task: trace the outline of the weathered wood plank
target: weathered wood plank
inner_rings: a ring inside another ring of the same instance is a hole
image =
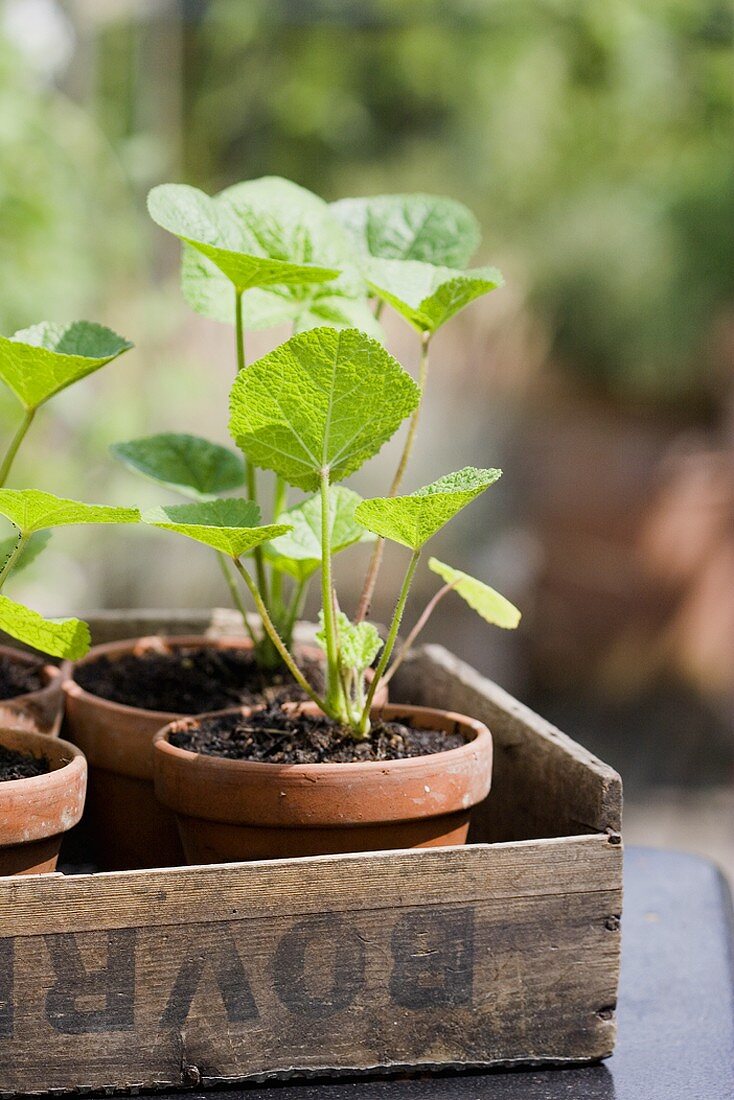
[[[612,1051],[618,969],[621,850],[600,835],[537,843],[356,856],[68,878],[0,879],[0,1092],[210,1083],[260,1074],[450,1064],[478,1065],[594,1059]]]
[[[492,732],[495,745],[493,784],[489,798],[474,813],[472,838],[481,841],[501,841],[584,834],[596,831],[621,831],[622,790],[620,777],[615,771],[493,683],[441,647],[430,645],[415,650],[405,661],[391,686],[391,698],[464,712],[486,723]]]

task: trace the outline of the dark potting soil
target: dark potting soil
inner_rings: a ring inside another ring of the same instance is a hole
[[[75,669],[75,679],[83,689],[106,700],[149,710],[191,715],[237,706],[262,705],[267,699],[278,698],[300,700],[306,697],[286,670],[266,671],[259,669],[250,650],[197,647],[177,647],[169,651],[149,650],[139,655],[130,653],[119,657],[102,656]],[[308,680],[318,687],[323,675],[317,662],[307,659],[299,663]]]
[[[241,760],[280,764],[341,763],[394,760],[427,755],[459,747],[466,742],[461,732],[419,729],[394,720],[374,723],[369,738],[356,742],[343,727],[325,716],[288,714],[277,706],[271,706],[246,717],[230,716],[207,719],[196,724],[192,729],[179,731],[170,735],[170,744],[197,753]]]
[[[27,664],[2,654],[0,658],[0,700],[6,700],[30,692],[38,690],[44,686],[44,679],[42,673],[44,662],[41,658],[34,664]]]
[[[37,758],[32,755],[0,746],[0,782],[34,777],[48,773],[50,769],[48,760],[44,757]]]

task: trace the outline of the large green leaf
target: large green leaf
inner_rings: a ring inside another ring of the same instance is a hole
[[[0,336],[0,377],[28,410],[35,409],[57,393],[78,380],[94,372],[132,347],[131,343],[101,325],[81,321],[66,325],[44,322],[17,332],[10,338]]]
[[[128,467],[161,484],[198,499],[204,498],[238,488],[243,485],[245,478],[244,462],[240,456],[227,448],[200,437],[187,434],[163,433],[112,445],[110,449],[113,455]]]
[[[4,595],[0,595],[0,629],[12,637],[42,652],[61,658],[76,660],[84,656],[90,647],[90,633],[87,624],[75,618],[46,619],[36,612],[22,604],[15,602]]]
[[[239,189],[230,188],[226,194],[213,198],[188,185],[166,184],[153,188],[148,197],[148,209],[154,221],[211,260],[239,291],[276,284],[300,284],[330,280],[338,274],[338,269],[312,263],[307,244],[300,247],[301,257],[293,259],[293,241],[298,238],[298,224],[288,218],[288,202],[280,202],[276,212],[255,197],[250,202]],[[261,185],[260,193],[267,188],[268,181],[254,181]]]
[[[500,470],[468,467],[446,476],[410,495],[364,500],[355,510],[355,520],[374,533],[415,550],[421,547],[456,514],[490,486],[502,475]]]
[[[22,554],[16,559],[11,572],[15,575],[33,563],[47,546],[53,534],[50,530],[37,531],[28,538],[23,548]],[[19,535],[15,534],[0,540],[0,568],[6,562],[18,543]]]
[[[377,341],[354,329],[339,330],[323,327],[296,336],[239,373],[231,393],[230,432],[240,448],[254,464],[274,470],[291,484],[310,492],[318,487],[322,469],[333,482],[347,477],[380,449],[418,404],[419,391],[414,381]]]
[[[269,544],[265,549],[265,554],[272,562],[275,568],[287,573],[299,580],[306,579],[319,569],[321,562],[321,497],[317,494],[294,506],[276,517],[277,522],[290,524],[291,530]],[[331,486],[329,495],[330,544],[332,553],[337,553],[361,541],[371,541],[375,537],[354,521],[354,511],[362,498],[349,488],[342,486]]]
[[[381,330],[368,305],[366,284],[353,265],[348,238],[327,204],[319,197],[290,181],[273,176],[234,185],[213,198],[214,204],[225,204],[251,218],[255,211],[260,221],[272,228],[266,244],[274,255],[297,264],[318,264],[340,271],[338,277],[327,282],[276,285],[266,288],[256,287],[245,292],[242,304],[246,329],[262,329],[286,323],[300,332],[326,323],[339,327],[355,327],[381,338]],[[182,252],[182,288],[187,301],[197,311],[223,323],[234,323],[234,300],[230,281],[211,260],[187,244]]]
[[[503,285],[501,273],[495,267],[484,267],[461,271],[420,262],[382,259],[372,259],[365,262],[364,273],[368,284],[375,294],[395,308],[416,330],[433,333],[457,313],[476,299]]]
[[[450,198],[416,193],[343,199],[332,204],[332,210],[351,237],[355,247],[364,255],[397,260],[414,260],[456,268],[467,267],[481,240],[479,225],[473,214],[462,204]]]
[[[2,488],[0,492],[0,515],[4,515],[26,536],[36,531],[59,526],[95,523],[134,523],[139,521],[140,515],[138,509],[112,506],[92,505],[59,497],[37,490],[17,490]]]
[[[233,557],[239,557],[266,541],[286,533],[290,528],[285,524],[260,525],[260,510],[254,502],[234,498],[215,500],[201,503],[155,507],[145,512],[142,517],[143,522],[159,528],[179,533]]]
[[[491,587],[463,572],[447,565],[432,556],[428,563],[431,570],[440,576],[448,584],[453,586],[454,591],[465,600],[467,604],[489,623],[507,629],[517,628],[521,618],[521,613],[511,602]]]

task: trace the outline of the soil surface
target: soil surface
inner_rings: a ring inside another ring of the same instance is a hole
[[[50,769],[48,760],[44,757],[38,758],[32,755],[0,746],[0,782],[34,777],[48,773]]]
[[[375,722],[367,740],[355,741],[345,729],[326,716],[304,715],[290,715],[275,705],[246,717],[230,716],[208,719],[197,724],[194,728],[171,734],[170,741],[174,746],[198,753],[240,760],[280,764],[341,763],[394,760],[427,755],[459,747],[465,743],[464,734],[414,728],[397,721]]]
[[[144,709],[186,715],[194,715],[230,707],[258,705],[273,699],[303,700],[305,695],[286,670],[263,671],[258,668],[251,651],[200,646],[175,648],[169,651],[148,651],[140,655],[128,654],[118,657],[101,656],[95,661],[77,666],[73,677],[84,690],[107,700]],[[299,661],[308,681],[318,687],[323,677],[318,661],[308,659]]]
[[[0,658],[0,700],[7,700],[26,693],[38,690],[46,684],[42,674],[44,660],[39,658],[36,664],[25,664],[3,654]]]

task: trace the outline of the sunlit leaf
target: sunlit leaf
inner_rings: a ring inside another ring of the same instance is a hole
[[[501,470],[468,467],[444,477],[410,495],[364,500],[355,510],[355,520],[377,535],[399,543],[414,550],[418,549],[461,510],[483,492],[501,476]]]
[[[361,673],[369,668],[383,645],[377,628],[369,622],[352,623],[346,615],[341,611],[336,614],[336,625],[340,665],[345,672],[355,671]],[[320,629],[316,632],[315,639],[326,653],[327,647],[323,610],[319,614]]]
[[[290,524],[291,530],[267,545],[264,552],[275,568],[287,573],[299,580],[310,576],[321,567],[321,495],[315,495],[296,505],[276,517],[277,522]],[[337,553],[361,541],[371,541],[375,538],[354,520],[354,511],[362,498],[358,494],[343,486],[331,486],[329,494],[330,544],[332,554]]]
[[[54,395],[78,380],[92,373],[131,348],[132,344],[105,327],[88,322],[80,321],[67,325],[45,322],[15,333],[11,338],[0,336],[0,377],[28,410],[35,409]]]
[[[150,509],[143,513],[142,521],[156,527],[178,533],[233,557],[241,556],[260,544],[287,532],[289,528],[286,524],[260,525],[260,510],[254,502],[233,498],[190,504],[161,506]]]
[[[415,261],[372,259],[365,262],[364,272],[368,285],[375,294],[396,309],[413,327],[422,332],[433,333],[462,309],[478,298],[501,286],[504,282],[500,273],[495,267],[485,267],[461,271]]]
[[[91,644],[89,628],[86,623],[75,618],[46,619],[33,610],[0,594],[0,630],[23,643],[50,655],[71,660],[77,660],[86,654]]]
[[[333,482],[345,478],[376,453],[414,409],[419,399],[419,390],[412,378],[378,342],[355,329],[318,328],[294,337],[238,374],[232,390],[230,431],[238,446],[255,465],[274,470],[291,484],[310,492],[318,487],[322,469]]]
[[[25,535],[48,528],[69,525],[97,523],[134,523],[140,520],[139,510],[132,508],[88,504],[55,496],[38,490],[17,490],[2,488],[0,492],[0,514],[6,517]]]
[[[204,498],[238,488],[243,485],[245,478],[244,462],[240,456],[227,448],[197,436],[187,434],[164,433],[115,444],[110,449],[114,456],[129,468],[160,484],[196,498]]]
[[[428,562],[429,568],[447,583],[453,586],[453,590],[474,610],[487,622],[506,629],[515,629],[521,620],[521,613],[511,602],[491,587],[463,572],[455,569],[432,557]]]

